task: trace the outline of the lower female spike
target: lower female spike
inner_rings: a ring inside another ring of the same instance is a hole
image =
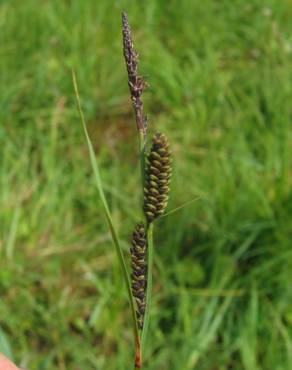
[[[146,235],[145,228],[143,223],[138,223],[135,228],[133,233],[132,242],[132,247],[130,250],[131,254],[132,270],[132,291],[136,301],[137,306],[137,310],[136,312],[139,329],[143,328],[144,315],[145,311],[146,299],[146,275],[147,271],[146,254],[147,245],[146,240]]]

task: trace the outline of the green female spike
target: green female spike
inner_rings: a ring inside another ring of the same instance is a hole
[[[167,206],[171,172],[171,154],[168,141],[165,135],[157,132],[153,137],[151,149],[147,159],[144,195],[144,210],[148,224],[163,214]]]

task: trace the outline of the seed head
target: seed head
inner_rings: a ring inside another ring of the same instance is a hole
[[[171,172],[171,160],[168,140],[164,134],[158,133],[154,135],[150,152],[147,159],[144,195],[144,209],[147,220],[149,223],[159,216],[163,214],[167,205]]]
[[[132,291],[134,296],[136,300],[137,308],[136,314],[139,328],[142,329],[143,327],[144,316],[146,303],[146,283],[147,285],[146,277],[147,269],[146,258],[146,254],[147,248],[145,227],[144,227],[143,223],[138,223],[135,228],[133,233],[132,242],[132,246],[130,250],[131,254],[131,258],[132,272],[131,276],[132,280]]]
[[[144,90],[147,86],[147,84],[142,76],[139,75],[138,70],[138,55],[134,49],[131,33],[131,29],[128,20],[127,15],[124,11],[122,14],[122,24],[123,46],[123,51],[127,70],[128,74],[128,84],[131,96],[132,103],[134,108],[137,128],[143,131],[144,138],[146,141],[146,133],[147,129],[145,121],[145,117],[143,115],[143,103],[141,98]]]

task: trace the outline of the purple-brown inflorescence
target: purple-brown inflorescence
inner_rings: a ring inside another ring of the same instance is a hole
[[[137,306],[137,310],[136,312],[139,329],[143,329],[143,324],[145,311],[146,301],[146,277],[147,271],[146,254],[147,248],[146,235],[145,228],[143,223],[138,223],[135,228],[133,233],[132,240],[132,246],[130,250],[131,254],[132,276],[131,274],[132,282],[132,288],[133,296],[135,297]]]
[[[122,14],[122,25],[123,45],[123,49],[126,66],[128,74],[128,83],[130,91],[132,101],[135,113],[136,122],[138,130],[143,131],[144,139],[146,138],[147,122],[146,118],[143,115],[143,103],[141,99],[141,96],[144,90],[147,85],[143,77],[138,74],[138,55],[135,51],[133,45],[131,34],[131,29],[128,22],[127,14],[124,11]]]
[[[147,159],[146,174],[144,193],[144,209],[147,222],[150,223],[156,218],[163,214],[167,205],[171,173],[171,155],[167,138],[164,134],[158,133],[154,135],[150,152]]]

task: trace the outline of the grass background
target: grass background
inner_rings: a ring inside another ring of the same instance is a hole
[[[198,201],[160,220],[155,235],[154,296],[149,343],[145,359],[145,369],[252,370],[288,370],[292,368],[292,253],[291,248],[292,226],[291,100],[292,96],[292,6],[289,0],[214,1],[169,0],[128,1],[2,0],[0,4],[0,200],[0,349],[22,366],[31,369],[130,369],[133,357],[130,313],[122,277],[94,184],[84,137],[78,116],[71,79],[71,67],[76,71],[83,107],[102,172],[105,188],[126,255],[133,226],[140,217],[138,146],[121,47],[120,10],[127,10],[141,60],[140,70],[150,84],[144,99],[151,129],[166,132],[171,142],[174,155],[174,171],[169,211],[198,196]]]

